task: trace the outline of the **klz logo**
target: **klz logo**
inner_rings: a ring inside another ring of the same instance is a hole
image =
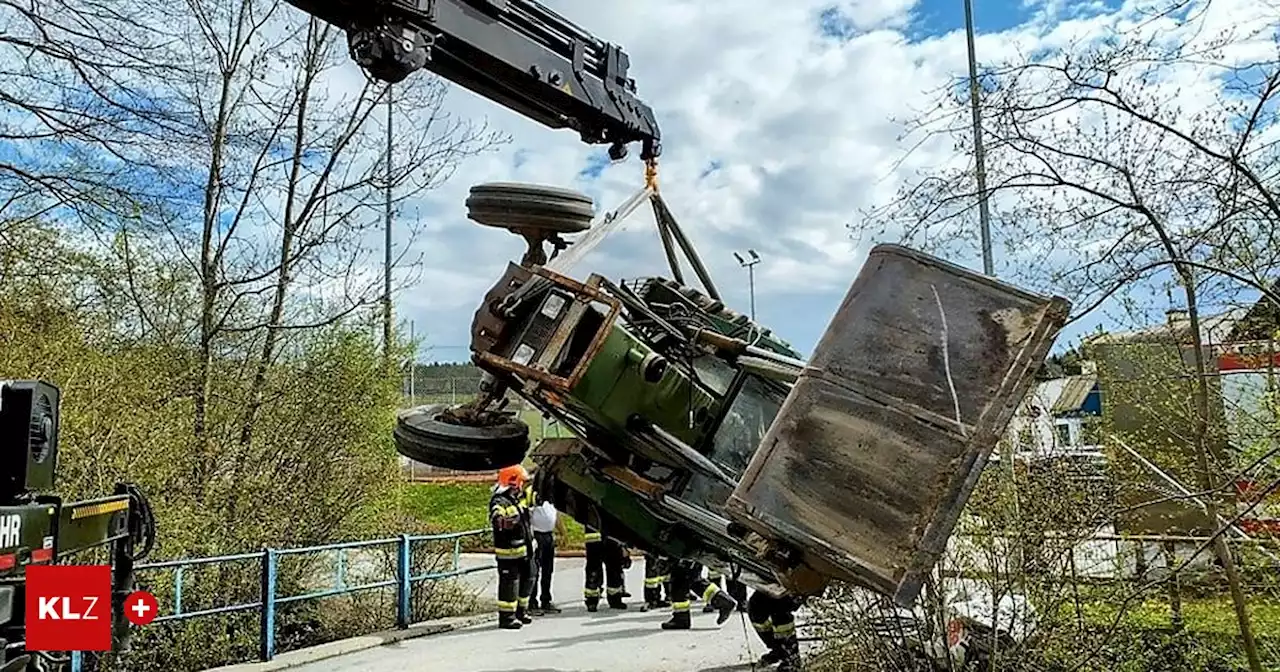
[[[17,547],[21,542],[21,535],[22,519],[18,514],[0,516],[0,548],[6,548]]]
[[[98,616],[94,609],[98,602],[98,597],[86,597],[82,599],[83,604],[80,611],[75,611],[70,597],[49,597],[39,596],[38,601],[38,613],[40,619],[59,620],[98,620]]]
[[[68,565],[62,566],[34,565],[26,567],[26,649],[30,651],[110,651],[111,637],[110,607],[111,577],[111,566]]]

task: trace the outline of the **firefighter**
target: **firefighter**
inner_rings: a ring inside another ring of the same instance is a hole
[[[668,559],[647,551],[644,555],[645,564],[644,579],[644,603],[642,611],[670,606],[670,563]],[[663,599],[664,587],[669,599]]]
[[[691,628],[690,603],[691,593],[700,594],[703,600],[719,612],[716,625],[724,624],[737,607],[736,601],[717,586],[703,578],[699,564],[686,560],[679,560],[672,569],[672,588],[671,597],[672,617],[660,626],[665,630],[686,630]]]
[[[603,591],[607,598],[608,605],[614,609],[626,609],[625,598],[625,578],[623,568],[623,556],[625,552],[617,541],[604,536],[598,528],[584,525],[586,562],[584,588],[584,599],[588,612],[596,612]]]
[[[515,465],[498,471],[498,480],[493,488],[489,508],[499,578],[498,591],[499,627],[503,629],[519,629],[533,620],[527,613],[532,583],[529,522],[528,513],[524,505],[527,474],[522,466]]]
[[[768,649],[759,661],[762,667],[779,663],[778,672],[799,672],[802,668],[798,640],[796,634],[794,613],[799,606],[794,598],[789,595],[774,597],[761,590],[755,590],[748,602],[747,609],[748,617],[761,640]]]

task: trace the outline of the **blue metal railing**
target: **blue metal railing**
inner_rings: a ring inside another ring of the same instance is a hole
[[[487,528],[456,533],[433,535],[408,535],[361,541],[282,549],[265,548],[260,552],[139,564],[134,570],[140,572],[172,570],[172,612],[157,616],[151,624],[187,620],[255,610],[260,612],[259,661],[271,661],[276,653],[275,639],[277,608],[283,604],[318,599],[390,587],[396,587],[396,626],[400,629],[408,628],[411,620],[411,601],[413,586],[417,583],[451,578],[494,569],[492,564],[468,568],[460,567],[461,546],[463,539],[488,533]],[[261,590],[259,599],[255,601],[184,612],[183,596],[186,574],[193,568],[255,561],[259,563]],[[279,563],[281,557],[336,551],[333,588],[296,595],[280,595],[277,586]],[[397,547],[394,578],[349,585],[347,581],[347,553],[353,550],[393,546]],[[421,542],[452,542],[452,559],[448,570],[427,572],[416,576],[412,574],[413,545]],[[74,651],[71,662],[72,672],[81,672],[82,654]]]

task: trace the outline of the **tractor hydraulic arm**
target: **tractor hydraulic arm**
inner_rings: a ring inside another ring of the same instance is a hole
[[[661,150],[660,135],[652,110],[635,96],[635,82],[627,76],[629,58],[618,46],[600,40],[534,0],[288,0],[291,4],[346,31],[352,58],[374,78],[392,83],[401,81],[417,70],[425,69],[550,127],[576,129],[585,143],[610,145],[610,157],[617,161],[625,157],[628,143],[642,142],[642,159],[656,159]]]

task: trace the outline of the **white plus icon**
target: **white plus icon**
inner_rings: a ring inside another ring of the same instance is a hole
[[[151,613],[157,611],[158,607],[154,597],[146,591],[135,591],[126,598],[129,614],[125,614],[134,625],[145,625],[149,623],[155,618],[155,614]]]
[[[151,608],[140,598],[131,609],[137,614],[139,619],[145,618],[146,614]]]

